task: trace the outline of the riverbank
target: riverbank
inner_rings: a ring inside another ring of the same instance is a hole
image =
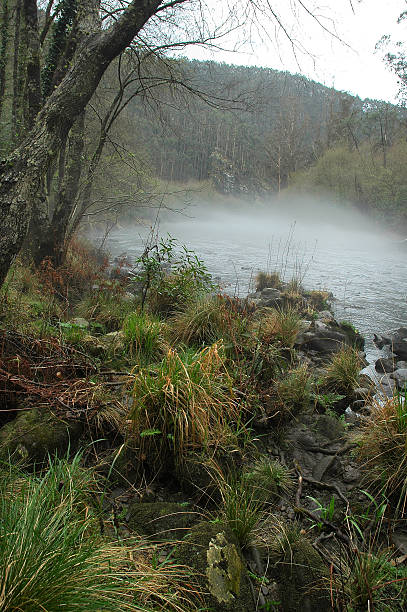
[[[13,583],[2,573],[8,608],[33,609],[31,601],[45,610],[78,609],[175,610],[332,610],[403,610],[406,604],[404,539],[406,456],[405,407],[400,393],[377,405],[371,380],[362,374],[364,339],[350,323],[335,321],[329,291],[304,291],[298,278],[282,280],[276,272],[257,275],[255,292],[246,299],[222,295],[200,259],[167,239],[147,250],[133,275],[121,274],[121,265],[107,278],[107,262],[76,243],[63,270],[44,268],[36,274],[19,262],[12,270],[0,296],[1,336],[0,368],[1,408],[0,449],[4,474],[0,524],[7,525],[2,565],[13,554]],[[39,535],[30,545],[32,565],[24,565],[23,552],[32,535],[24,516],[35,522],[41,513]],[[51,582],[54,571],[57,597],[51,600],[38,584]],[[53,532],[45,518],[64,510]],[[17,591],[10,584],[23,584],[31,570],[37,579]],[[83,584],[81,605],[71,597],[81,579]],[[57,550],[62,551],[56,569],[51,566]],[[17,552],[12,545],[17,533],[21,545]],[[86,575],[75,573],[72,568],[87,567]],[[39,572],[37,558],[45,560]]]

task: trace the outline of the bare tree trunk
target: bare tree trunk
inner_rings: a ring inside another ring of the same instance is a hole
[[[9,36],[9,24],[10,26],[9,11],[8,0],[3,0],[2,5],[1,25],[0,32],[0,121],[1,118],[3,107],[5,91],[6,72],[7,52],[7,47]]]

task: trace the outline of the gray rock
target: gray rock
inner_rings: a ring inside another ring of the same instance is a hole
[[[333,314],[329,311],[327,310],[323,310],[325,311],[320,311],[317,315],[317,320],[324,321],[334,322],[334,318]]]
[[[261,291],[261,298],[265,300],[273,299],[277,299],[281,298],[281,291],[275,288],[266,288]]]
[[[389,373],[393,372],[396,368],[396,366],[394,360],[390,358],[379,358],[375,363],[375,367],[376,371],[385,373]],[[400,362],[403,363],[405,362]]]
[[[76,326],[82,329],[88,329],[90,324],[89,323],[87,320],[81,317],[76,317],[69,321],[69,324],[75,326]]]
[[[396,366],[397,367],[393,369],[407,369],[407,361],[397,361]]]
[[[405,388],[407,385],[407,368],[403,368],[405,369],[399,369],[392,373],[391,376],[395,381],[396,383],[396,387],[399,389]]]
[[[356,482],[360,480],[361,478],[361,473],[359,469],[349,464],[346,464],[343,469],[342,480],[347,484],[351,484]]]
[[[403,360],[407,360],[407,328],[402,327],[390,332],[389,332],[384,335],[380,336],[374,335],[374,341],[378,348],[382,348],[387,345],[391,348],[392,352]]]

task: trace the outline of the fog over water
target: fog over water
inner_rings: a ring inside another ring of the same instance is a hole
[[[212,205],[191,206],[184,214],[166,213],[159,227],[160,235],[169,234],[195,251],[215,277],[219,277],[225,291],[243,296],[252,288],[254,275],[260,270],[279,270],[284,280],[288,280],[294,275],[301,275],[305,287],[311,289],[327,289],[335,295],[334,309],[337,318],[349,320],[366,336],[369,362],[378,355],[371,341],[373,334],[407,324],[407,241],[403,242],[403,237],[375,225],[357,212],[322,201],[318,202],[302,199],[281,199],[277,203],[254,207],[240,205],[239,209],[216,208]],[[150,231],[140,225],[115,229],[110,235],[108,244],[113,256],[126,252],[130,257],[138,256],[143,247],[143,241]]]

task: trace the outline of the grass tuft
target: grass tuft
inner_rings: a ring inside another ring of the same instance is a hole
[[[138,364],[145,365],[159,361],[163,358],[166,345],[163,332],[164,327],[162,322],[157,318],[144,312],[132,312],[125,320],[123,326],[123,330],[130,357],[137,360]]]
[[[262,318],[259,331],[259,335],[262,342],[268,344],[279,342],[285,347],[291,348],[294,344],[296,338],[300,330],[301,318],[297,310],[291,307],[283,309],[275,309],[268,313],[266,317]]]
[[[350,346],[343,346],[338,352],[333,355],[329,364],[325,375],[322,379],[322,385],[332,391],[348,396],[352,395],[354,389],[359,386],[360,376],[360,372],[363,367],[362,361],[357,350]]]

